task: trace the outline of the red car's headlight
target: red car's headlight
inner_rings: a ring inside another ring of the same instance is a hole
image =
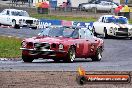
[[[59,48],[60,50],[64,48],[63,44],[59,44]]]
[[[27,44],[24,40],[21,44],[22,47],[26,47],[27,45]]]
[[[21,44],[23,48],[33,48],[33,46],[34,46],[32,42],[22,42]]]

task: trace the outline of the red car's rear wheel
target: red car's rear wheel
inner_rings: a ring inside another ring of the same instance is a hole
[[[102,58],[102,52],[101,48],[98,48],[96,51],[96,52],[95,56],[91,58],[93,62],[94,61],[100,61]]]

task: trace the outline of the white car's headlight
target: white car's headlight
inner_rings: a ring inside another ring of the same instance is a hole
[[[111,32],[113,29],[113,27],[110,27]]]
[[[64,48],[63,44],[59,44],[59,49],[63,49]]]
[[[109,31],[112,33],[113,31],[113,27],[110,27]]]

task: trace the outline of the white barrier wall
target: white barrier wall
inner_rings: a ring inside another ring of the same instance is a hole
[[[71,0],[71,6],[74,7],[79,7],[77,6],[82,3],[86,3],[91,0]]]

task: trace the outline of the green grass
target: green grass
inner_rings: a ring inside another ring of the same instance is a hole
[[[0,36],[0,57],[3,58],[17,58],[21,56],[21,49],[20,51],[21,43],[21,39],[14,38],[12,37],[8,37]]]
[[[129,23],[132,24],[132,19],[131,20],[130,18]]]
[[[43,14],[39,14],[33,13],[35,14],[30,14],[31,16],[39,19],[42,18],[48,19],[61,20],[75,21],[88,22],[93,22],[97,20],[97,18],[93,17],[85,18],[87,17],[79,17],[65,16],[59,16],[49,15]],[[129,23],[132,24],[132,19],[131,20],[130,18]]]
[[[40,18],[51,19],[58,20],[62,20],[75,21],[79,21],[86,22],[90,22],[93,21],[91,22],[96,21],[96,18],[92,17],[87,18],[85,17],[79,17],[65,16],[56,16],[52,15],[40,14],[31,14],[31,16],[39,19]]]

